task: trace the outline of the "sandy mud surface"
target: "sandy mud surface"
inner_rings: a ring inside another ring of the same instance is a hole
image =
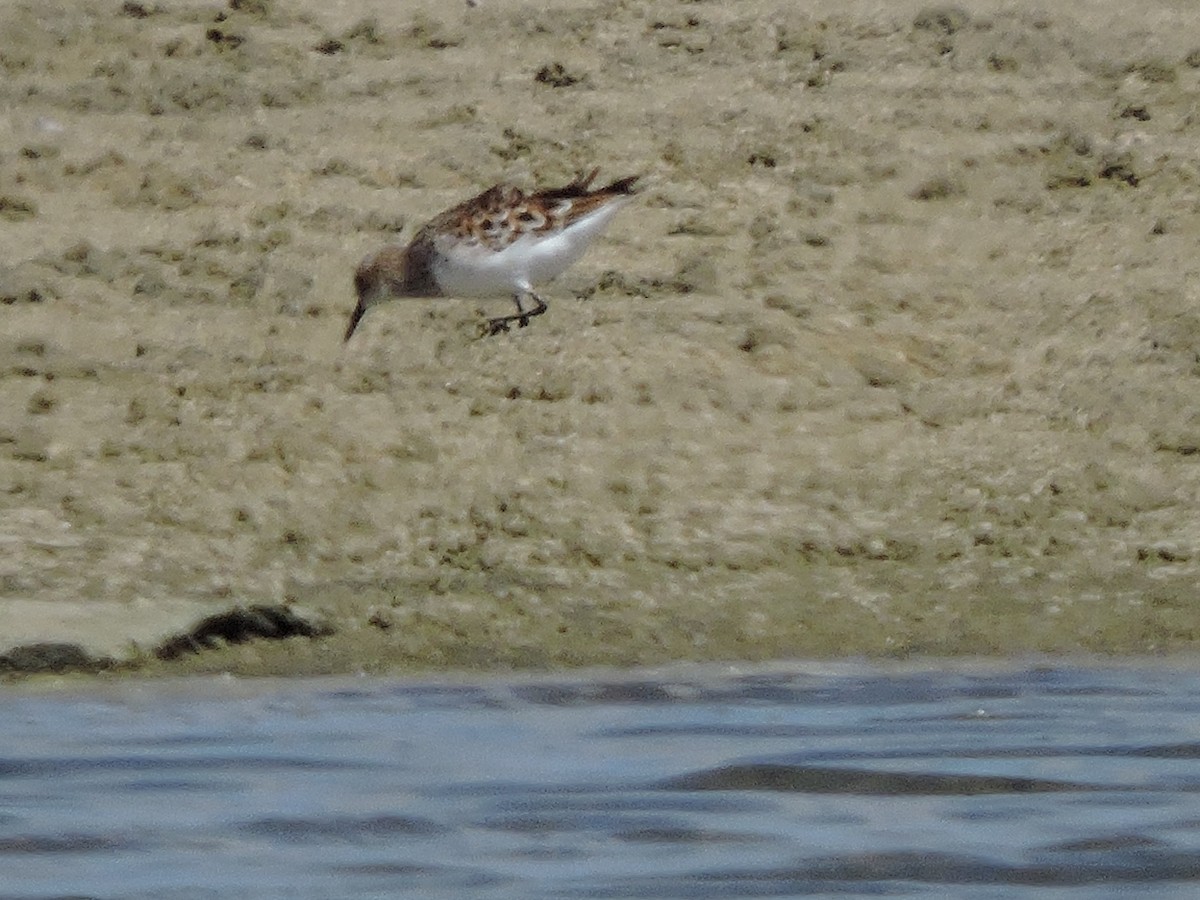
[[[432,2],[232,0],[14,0],[0,7],[0,643],[0,669],[124,661],[145,671],[307,672],[564,666],[793,656],[1179,651],[1200,637],[1200,10],[1179,2],[960,3],[882,2]],[[498,180],[553,184],[595,164],[609,177],[644,172],[648,187],[585,259],[545,291],[551,310],[526,329],[480,339],[481,318],[509,311],[509,301],[402,301],[373,311],[347,347],[341,342],[360,256]]]

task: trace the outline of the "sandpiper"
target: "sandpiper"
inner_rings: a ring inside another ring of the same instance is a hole
[[[562,187],[527,193],[514,186],[499,184],[434,218],[420,229],[407,246],[387,245],[363,258],[354,277],[358,300],[343,338],[348,342],[367,310],[383,300],[406,297],[491,297],[510,293],[516,303],[517,313],[487,320],[487,334],[507,331],[514,321],[522,328],[548,308],[545,302],[534,290],[534,285],[551,280],[575,262],[634,193],[639,176],[625,177],[595,190],[589,189],[599,170],[595,169]],[[525,308],[522,299],[532,300],[533,308]]]

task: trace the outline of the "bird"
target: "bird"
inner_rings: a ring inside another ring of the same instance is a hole
[[[534,286],[551,280],[577,261],[623,206],[635,196],[639,175],[626,176],[594,190],[591,186],[600,170],[595,168],[563,186],[526,192],[510,184],[501,183],[442,213],[421,227],[407,245],[389,244],[370,253],[359,263],[353,279],[358,299],[348,321],[343,342],[349,342],[368,310],[386,300],[399,298],[492,297],[510,294],[516,305],[516,313],[488,319],[485,330],[488,336],[509,331],[512,322],[526,328],[531,318],[544,314],[549,306],[535,291]]]

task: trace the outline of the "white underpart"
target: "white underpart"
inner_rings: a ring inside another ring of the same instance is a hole
[[[434,241],[438,256],[433,265],[434,275],[443,293],[449,296],[470,297],[486,297],[527,292],[535,285],[551,280],[577,261],[625,202],[626,197],[612,201],[561,230],[523,236],[498,252],[482,245],[469,245],[450,239]]]

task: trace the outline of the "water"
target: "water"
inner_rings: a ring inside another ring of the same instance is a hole
[[[86,686],[64,692],[26,686],[0,688],[0,898],[483,898],[1016,897],[1195,897],[1200,876],[1200,674],[1180,666],[928,670],[799,665],[752,670],[697,668],[600,676],[420,683],[374,679],[277,682],[216,679]]]

